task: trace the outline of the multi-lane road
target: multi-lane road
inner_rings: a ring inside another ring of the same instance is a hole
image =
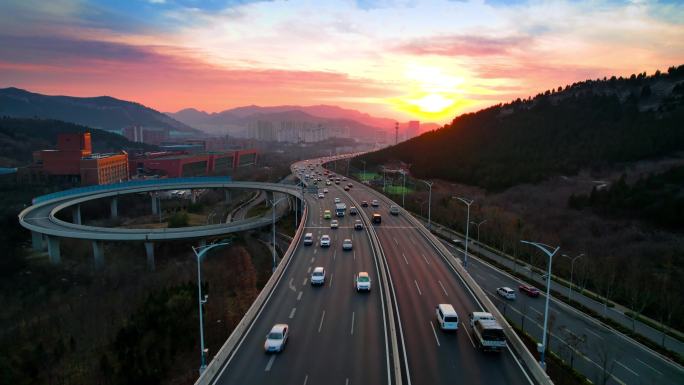
[[[484,354],[477,349],[472,330],[467,321],[468,313],[483,309],[452,267],[404,215],[392,216],[388,213],[389,204],[385,197],[364,186],[356,186],[348,192],[343,191],[342,186],[333,184],[323,199],[307,193],[305,199],[309,212],[304,231],[314,235],[314,245],[306,246],[300,243],[264,306],[226,360],[212,384],[387,384],[391,383],[420,384],[486,383],[491,384],[533,384],[525,367],[510,349],[498,354]],[[279,354],[265,354],[263,346],[266,334],[275,323],[287,323],[290,329],[290,339],[284,351]],[[435,307],[441,303],[452,303],[462,320],[458,332],[446,333],[440,330],[435,318]],[[353,285],[354,275],[361,271],[368,271],[373,281],[371,293],[357,293]],[[366,213],[335,218],[334,198],[340,198],[348,207],[355,206]],[[321,287],[311,287],[310,274],[319,265],[326,269],[326,283]],[[323,219],[323,211],[330,209],[340,228],[330,229],[331,219]],[[332,245],[328,248],[320,247],[320,236],[331,235]],[[344,238],[353,239],[353,251],[343,251],[341,245]],[[384,216],[380,225],[369,223],[368,218],[376,212]],[[380,200],[379,207],[361,208],[361,201]],[[386,268],[389,275],[387,290],[383,290],[381,268]],[[364,221],[364,230],[353,230],[353,224],[356,219]],[[294,166],[303,168],[303,162]],[[317,165],[317,172],[324,170]]]

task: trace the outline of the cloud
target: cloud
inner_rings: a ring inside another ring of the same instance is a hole
[[[521,49],[532,44],[533,39],[529,37],[519,37],[515,36],[499,37],[493,37],[470,35],[455,35],[453,36],[442,36],[426,37],[412,40],[407,43],[395,47],[396,51],[409,54],[418,55],[434,55],[456,57],[463,56],[467,57],[478,56],[505,55],[516,49]]]

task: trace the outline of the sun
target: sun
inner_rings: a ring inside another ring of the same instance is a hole
[[[440,94],[433,93],[426,95],[421,98],[414,100],[410,100],[409,103],[413,104],[418,107],[421,112],[432,114],[438,114],[444,111],[450,107],[454,104],[454,100],[445,97]]]

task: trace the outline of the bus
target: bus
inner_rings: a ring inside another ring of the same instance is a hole
[[[488,350],[499,351],[503,349],[507,346],[506,339],[503,329],[496,320],[479,319],[475,321],[473,327],[476,340],[480,349],[484,351]]]

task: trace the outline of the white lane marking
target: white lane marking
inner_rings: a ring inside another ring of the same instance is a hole
[[[406,264],[408,265],[408,262],[406,257],[404,253],[402,253],[402,255],[404,259]]]
[[[329,287],[332,287],[333,282],[333,278],[334,274],[332,273],[331,272],[330,279]]]
[[[420,296],[421,295],[422,297],[422,293],[416,280],[414,280],[414,282]]]
[[[643,365],[649,368],[657,373],[662,376],[663,374],[663,373],[657,370],[651,366],[647,364],[643,361],[637,358],[634,358],[638,361]]]
[[[396,245],[398,246],[399,244],[396,238],[393,238]]]
[[[315,259],[316,258],[312,257],[310,263],[313,263]]]
[[[345,383],[345,385],[349,385],[350,381],[349,383],[349,378],[346,378]]]
[[[291,278],[291,279],[288,284],[288,285],[291,290],[296,292],[297,290],[293,283],[294,278]]]
[[[305,379],[304,380],[303,385],[306,385],[308,381],[308,375],[305,375]]]
[[[335,250],[333,254],[333,258],[335,261],[336,257],[336,251],[338,250]]]
[[[265,368],[265,371],[270,371],[271,368],[276,357],[276,355],[272,355],[267,364]]]
[[[296,312],[296,307],[293,307],[289,316],[290,319],[294,318],[294,316]]]
[[[430,322],[430,325],[432,329],[433,333],[434,336],[438,347],[440,347],[441,346],[433,324],[431,320]]]
[[[323,323],[325,315],[325,310],[323,310],[321,318],[319,325],[318,331],[320,334],[321,330]]]
[[[300,291],[297,297],[297,301],[300,301],[303,294],[303,293],[304,292]]]
[[[444,292],[447,297],[448,295],[448,294],[444,286],[440,280],[438,280],[439,285],[440,285]]]
[[[318,249],[314,249],[314,254],[316,254]]]
[[[423,257],[425,261],[429,266],[430,264],[430,263],[427,259],[425,255],[426,254],[422,254]]]
[[[586,331],[589,333],[602,340],[605,338],[600,335],[594,332],[587,328],[585,328],[585,332]]]
[[[355,312],[353,312],[352,315],[351,325],[351,329],[350,334],[353,335],[354,333],[354,326]]]
[[[537,310],[532,307],[528,308],[533,311],[539,315],[540,316],[542,316],[542,313],[541,312]]]
[[[628,371],[637,377],[639,377],[639,374],[635,372],[629,368],[627,366],[616,360],[614,360],[614,362],[622,367],[626,370]]]
[[[470,340],[471,344],[474,347],[472,348],[476,348],[476,347],[472,338],[469,332],[468,333],[468,329],[464,327],[463,329],[465,330],[466,334],[467,335],[469,340]],[[522,370],[522,367],[521,368]]]
[[[308,275],[311,271],[311,266],[310,265],[308,269],[307,270]]]
[[[356,259],[355,256],[355,251],[353,251],[353,259],[355,260]]]
[[[303,280],[303,284],[301,285],[306,285],[308,278],[306,278]]]

